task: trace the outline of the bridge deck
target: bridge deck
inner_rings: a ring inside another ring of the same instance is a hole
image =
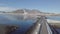
[[[53,29],[55,28],[51,28],[51,27],[47,22],[46,17],[40,17],[37,21],[26,33],[27,34],[51,34],[55,33],[56,34],[55,30]]]

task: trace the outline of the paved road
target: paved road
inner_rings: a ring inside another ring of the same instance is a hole
[[[28,30],[26,34],[48,34],[48,32],[49,32],[49,34],[52,34],[51,30],[49,29],[48,25],[46,25],[47,23],[46,17],[43,16],[42,17],[38,18],[37,22]],[[48,27],[48,28],[47,27]],[[49,31],[48,31],[49,30]]]
[[[47,22],[46,17],[41,17],[41,27],[40,34],[52,34],[52,32]]]
[[[39,18],[38,19],[36,22],[37,23],[33,23],[35,24],[31,26],[29,30],[28,28],[28,31],[24,34],[52,34],[52,32],[47,22],[46,17],[42,16]],[[0,25],[0,27],[1,27],[1,26]],[[5,28],[5,27],[4,26],[4,28]],[[52,27],[52,29],[53,29],[53,28]],[[2,30],[1,29],[1,31],[2,31]],[[4,32],[5,32],[5,31],[4,30]],[[3,34],[4,34],[4,33],[3,32]]]
[[[38,34],[39,32],[40,26],[40,22],[38,21],[41,21],[40,18],[35,22],[37,23],[34,23],[34,25],[30,27],[30,29],[25,33],[28,34]]]
[[[47,17],[41,17],[41,25],[40,34],[59,34],[54,27],[51,26],[53,25],[48,24],[46,18]]]

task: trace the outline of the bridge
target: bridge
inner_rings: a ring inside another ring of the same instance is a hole
[[[30,27],[30,29],[25,33],[28,34],[58,34],[58,32],[50,25],[48,23],[45,16],[42,16],[39,18],[38,19],[36,22],[35,24],[34,22],[34,25]]]
[[[54,27],[50,25],[47,21],[47,18],[44,16],[39,17],[41,18],[37,18],[37,21],[27,30],[28,31],[24,33],[27,34],[58,34],[58,33],[54,28]],[[6,30],[7,29],[5,25],[1,26],[0,27],[0,34],[5,34]],[[18,28],[17,26],[9,26],[8,30],[12,28],[9,27],[14,27],[14,30]]]

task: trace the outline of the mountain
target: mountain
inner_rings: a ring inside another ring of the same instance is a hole
[[[60,14],[51,13],[41,12],[40,10],[32,9],[33,10],[27,9],[19,9],[14,11],[8,12],[4,11],[0,11],[0,13],[15,13],[26,14],[33,14],[31,15],[35,14],[33,15],[39,15],[50,16],[60,16]]]
[[[24,10],[20,9],[21,10],[16,10],[12,12],[14,13],[24,13]]]
[[[39,11],[40,10],[32,9],[33,10],[27,9],[19,9],[15,11],[12,12],[15,13],[24,13],[24,12],[36,14],[34,13],[44,13]]]

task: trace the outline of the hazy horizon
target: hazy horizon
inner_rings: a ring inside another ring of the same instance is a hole
[[[24,8],[29,9],[37,9],[43,12],[47,12],[50,13],[48,12],[53,13],[60,13],[60,0],[0,0],[0,11],[11,11],[19,9],[26,9]]]

